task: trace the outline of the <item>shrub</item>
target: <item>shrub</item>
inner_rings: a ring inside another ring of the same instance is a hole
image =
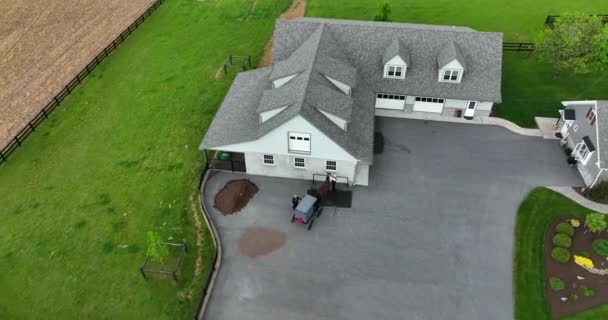
[[[565,234],[571,237],[574,235],[574,227],[570,224],[566,222],[562,222],[558,224],[557,224],[555,228],[556,232]]]
[[[598,213],[591,213],[586,216],[585,226],[586,225],[588,229],[592,232],[597,233],[604,231],[608,225],[605,218],[604,214]]]
[[[574,219],[574,218],[569,220],[571,226],[575,228],[578,228],[579,227],[581,223],[579,219]]]
[[[592,248],[594,252],[598,255],[603,257],[607,257],[608,255],[608,240],[602,239],[597,239],[592,242]]]
[[[388,22],[392,21],[391,16],[391,8],[389,3],[385,2],[381,4],[380,3],[376,14],[373,20],[376,21],[383,21]]]
[[[595,296],[596,293],[595,292],[593,289],[589,288],[586,286],[581,286],[580,289],[582,294],[586,297],[591,297]]]
[[[599,183],[590,190],[589,194],[589,198],[594,201],[604,203],[608,202],[608,181],[606,180]]]
[[[580,251],[578,255],[586,258],[590,258],[591,256],[589,252],[587,251]]]
[[[563,281],[559,278],[555,277],[550,277],[549,279],[549,283],[552,290],[555,291],[560,291],[564,289],[565,289],[565,285]]]
[[[552,240],[554,245],[560,247],[566,248],[570,248],[572,241],[570,237],[566,234],[562,233],[557,233],[553,238]]]
[[[556,261],[560,263],[566,263],[570,260],[571,256],[570,252],[567,249],[559,247],[556,247],[552,249],[551,254],[552,258]]]
[[[579,298],[579,297],[576,293],[572,293],[570,296],[570,300],[573,302],[576,302]]]

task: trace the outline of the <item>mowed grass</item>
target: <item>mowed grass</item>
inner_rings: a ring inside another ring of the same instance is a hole
[[[434,1],[416,0],[405,1],[390,0],[393,20],[403,22],[468,26],[481,31],[503,32],[505,42],[534,42],[537,35],[543,29],[546,16],[574,10],[587,13],[604,14],[608,5],[608,0],[584,0],[580,1],[562,0],[514,0],[510,1],[490,0],[438,0]],[[562,100],[592,99],[608,99],[608,74],[597,72],[584,76],[568,74],[563,74],[555,80],[551,66],[541,62],[534,54],[530,56],[526,53],[504,53],[502,83],[503,103],[495,107],[495,115],[512,121],[524,127],[536,127],[534,116],[556,117]],[[350,19],[371,20],[375,14],[378,2],[373,0],[310,0],[307,9],[307,16]]]
[[[544,253],[543,249],[545,234],[549,225],[558,218],[566,218],[570,216],[584,217],[590,210],[583,207],[557,193],[545,188],[537,188],[530,193],[520,206],[518,210],[515,233],[514,252],[514,281],[515,319],[522,320],[538,320],[551,319],[549,308],[545,296],[544,265]],[[591,317],[583,315],[572,317],[572,319],[604,319],[608,313],[608,306],[602,306],[597,309],[593,309],[588,312],[596,317]]]
[[[203,247],[196,248],[196,232],[193,219],[198,213],[196,186],[202,163],[202,156],[197,146],[234,76],[224,76],[217,82],[213,77],[229,54],[250,54],[256,63],[273,28],[275,18],[289,5],[287,0],[258,0],[255,11],[250,13],[254,1],[238,0],[167,0],[139,29],[108,58],[26,142],[0,169],[0,319],[188,319],[194,315],[213,254],[212,243],[203,222]],[[168,279],[143,280],[138,269],[145,256],[147,230],[156,230],[167,240],[189,243],[190,250],[181,269],[180,279],[176,284]],[[195,258],[202,255],[201,273],[195,277]]]

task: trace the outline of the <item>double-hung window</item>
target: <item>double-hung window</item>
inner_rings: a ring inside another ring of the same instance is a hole
[[[385,70],[385,78],[405,79],[405,66],[401,65],[386,65]]]
[[[294,158],[294,167],[299,168],[305,168],[305,158],[296,158],[298,157]]]
[[[337,165],[336,161],[332,161],[328,160],[327,162],[326,160],[326,170],[331,171],[336,171],[337,169]]]
[[[263,155],[263,163],[266,165],[275,165],[274,155]]]
[[[460,70],[449,69],[445,69],[443,73],[442,80],[444,82],[459,82],[460,78]]]

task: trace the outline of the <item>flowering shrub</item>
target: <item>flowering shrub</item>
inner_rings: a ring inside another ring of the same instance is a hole
[[[578,265],[582,267],[587,269],[591,269],[594,268],[594,265],[592,260],[583,256],[575,255],[574,258],[574,262]]]
[[[575,218],[571,219],[570,218],[570,223],[572,227],[577,228],[579,227],[581,223],[579,219],[573,219]]]

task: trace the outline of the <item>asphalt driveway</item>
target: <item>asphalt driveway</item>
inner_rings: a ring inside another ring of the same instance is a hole
[[[326,210],[308,233],[302,226],[289,224],[291,195],[304,192],[310,183],[296,180],[246,176],[261,188],[246,208],[237,215],[223,216],[213,208],[213,197],[226,181],[245,176],[221,172],[214,173],[204,190],[203,198],[218,229],[224,250],[223,264],[206,315],[206,319],[263,319],[267,320],[304,319],[360,319],[364,320],[397,319],[512,319],[512,256],[515,213],[522,199],[534,186],[582,185],[576,170],[568,167],[557,142],[518,135],[499,127],[384,118],[377,118],[376,129],[383,132],[386,142],[384,153],[376,156],[370,174],[370,187],[355,187],[352,209]],[[249,258],[240,253],[238,243],[244,229],[251,226],[262,226],[285,232],[288,239],[283,246],[265,257]]]

